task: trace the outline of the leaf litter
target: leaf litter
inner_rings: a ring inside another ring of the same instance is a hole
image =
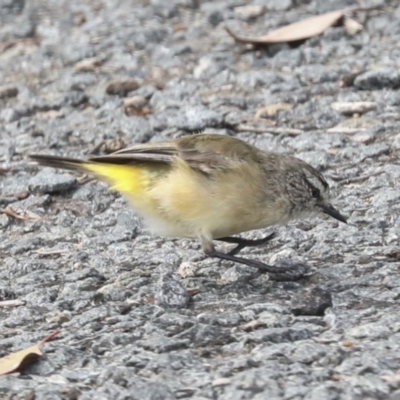
[[[350,34],[354,34],[362,30],[362,26],[357,21],[349,19],[346,23],[347,18],[345,14],[350,12],[365,11],[375,8],[352,8],[333,11],[310,17],[282,27],[272,31],[263,36],[255,37],[248,37],[239,35],[233,32],[227,25],[224,29],[239,43],[260,45],[278,43],[292,42],[309,39],[309,38],[320,35],[326,30],[343,20],[346,31]]]
[[[4,357],[0,358],[0,375],[4,375],[16,372],[20,372],[30,364],[38,359],[43,353],[40,347],[45,343],[49,341],[61,332],[59,330],[55,330],[35,345],[30,347],[8,355]]]

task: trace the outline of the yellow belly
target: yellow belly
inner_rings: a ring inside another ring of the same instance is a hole
[[[278,219],[269,213],[264,213],[262,180],[254,171],[254,166],[244,167],[236,171],[215,171],[209,176],[192,169],[183,161],[178,159],[172,166],[152,163],[116,165],[112,164],[89,163],[85,167],[110,184],[112,188],[122,193],[130,202],[152,232],[162,235],[194,238],[202,236],[210,238],[215,238],[232,235],[245,231],[264,227],[277,223]]]

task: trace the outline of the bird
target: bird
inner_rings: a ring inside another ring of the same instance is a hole
[[[262,150],[238,138],[225,135],[203,133],[183,136],[169,141],[137,144],[110,154],[80,159],[50,155],[33,154],[28,157],[41,165],[90,173],[109,184],[111,188],[122,193],[143,220],[145,226],[151,233],[162,236],[198,239],[206,256],[228,260],[253,267],[260,271],[283,276],[295,274],[296,265],[285,264],[281,267],[264,263],[260,261],[236,256],[244,247],[264,245],[275,237],[275,232],[256,241],[235,236],[244,232],[278,225],[320,214],[325,214],[347,224],[347,219],[332,205],[328,183],[321,173],[307,163],[293,156]],[[213,240],[236,244],[235,248],[227,253],[217,250]]]

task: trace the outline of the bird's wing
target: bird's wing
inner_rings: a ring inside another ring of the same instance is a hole
[[[124,149],[109,155],[92,157],[89,161],[108,163],[115,163],[122,164],[140,162],[150,162],[171,164],[178,158],[184,161],[191,167],[206,173],[210,172],[217,169],[221,170],[233,168],[242,162],[254,161],[257,156],[257,150],[253,147],[240,140],[222,135],[202,134],[182,137],[173,141],[143,144],[139,144],[129,148]]]

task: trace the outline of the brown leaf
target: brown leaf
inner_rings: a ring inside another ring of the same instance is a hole
[[[254,330],[260,327],[265,325],[265,323],[259,320],[253,320],[245,324],[240,326],[240,330],[241,329],[245,331],[249,331]]]
[[[289,42],[303,40],[319,35],[339,21],[347,10],[338,10],[311,17],[301,21],[296,22],[278,29],[274,30],[263,36],[257,37],[248,37],[240,36],[231,31],[229,27],[225,27],[226,30],[237,42],[253,44],[263,44]]]
[[[9,49],[20,44],[25,45],[39,45],[40,43],[39,39],[37,38],[21,38],[23,39],[18,39],[5,42],[0,42],[0,54]]]
[[[276,115],[278,111],[288,111],[292,109],[293,109],[294,105],[289,103],[274,103],[276,104],[271,104],[266,106],[262,108],[257,111],[254,118],[258,118],[271,117]]]
[[[123,79],[115,80],[109,83],[106,89],[106,93],[110,95],[116,95],[124,97],[128,93],[137,89],[140,87],[140,83],[137,80],[128,78],[129,79]]]
[[[10,216],[10,217],[21,220],[40,220],[41,218],[40,216],[30,211],[26,210],[16,210],[12,207],[11,206],[7,206],[6,208],[0,210],[0,213],[3,213]]]
[[[19,200],[23,200],[29,197],[30,193],[26,191],[22,191],[20,192],[14,193],[13,196],[17,198]]]
[[[359,70],[361,71],[356,71],[346,75],[342,76],[339,82],[339,87],[343,87],[341,88],[353,86],[355,80],[357,76],[358,76],[364,72],[366,71],[364,70]]]
[[[144,299],[146,303],[151,304],[155,304],[155,298],[151,296],[146,296]]]
[[[127,144],[126,142],[126,138],[127,137],[123,136],[122,137],[118,137],[109,139],[104,139],[102,140],[97,144],[95,146],[92,150],[90,150],[89,154],[98,154],[103,147],[104,153],[109,154],[125,148]]]
[[[187,291],[188,295],[192,297],[196,295],[201,292],[200,288],[190,288],[192,289],[187,289]]]
[[[34,346],[25,349],[8,355],[4,357],[0,358],[0,375],[9,374],[18,371],[20,371],[24,368],[29,364],[39,358],[43,353],[40,348],[44,343],[50,340],[55,336],[61,332],[56,330]]]
[[[111,139],[105,140],[104,145],[104,151],[106,154],[110,154],[114,152],[118,151],[126,147],[127,143],[125,137],[117,137]]]
[[[185,31],[187,30],[187,26],[181,23],[177,23],[172,26],[173,31],[176,32],[181,31]]]
[[[98,67],[102,66],[102,62],[100,59],[96,58],[88,58],[76,63],[74,67],[76,71],[83,72],[89,72],[93,71]]]
[[[150,113],[150,108],[146,105],[148,105],[148,101],[144,98],[141,96],[132,96],[134,97],[125,98],[124,101],[124,106],[125,114],[129,116],[133,115],[137,115],[144,116]]]
[[[0,175],[1,175],[5,174],[11,170],[10,168],[6,168],[0,167]]]
[[[348,347],[352,347],[354,344],[354,342],[350,340],[346,340],[343,342],[343,346]]]
[[[354,35],[362,30],[363,30],[363,25],[361,24],[357,21],[351,18],[347,17],[345,17],[343,25],[344,25],[344,28],[349,35]]]
[[[18,94],[18,87],[14,86],[16,85],[9,84],[8,85],[0,86],[0,98],[7,98],[16,97]]]

